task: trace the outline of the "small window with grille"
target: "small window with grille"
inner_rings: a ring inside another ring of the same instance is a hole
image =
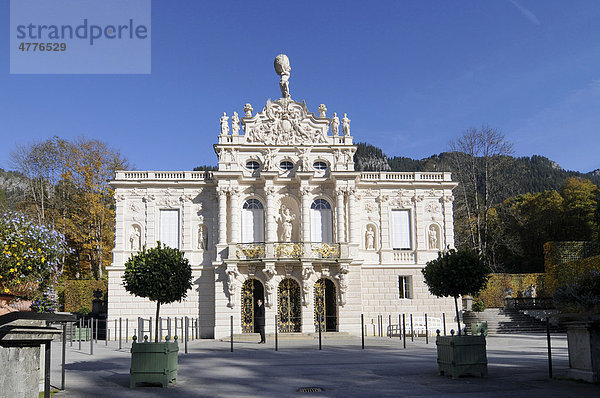
[[[246,162],[246,168],[252,171],[255,171],[259,169],[260,167],[260,163],[256,161],[252,160]]]
[[[327,169],[327,163],[326,163],[322,161],[315,161],[313,165],[314,169],[318,171],[326,171]]]
[[[280,164],[280,168],[285,171],[288,171],[293,169],[294,168],[294,164],[290,161],[282,161]]]

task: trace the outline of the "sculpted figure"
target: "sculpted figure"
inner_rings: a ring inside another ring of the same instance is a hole
[[[250,103],[246,103],[244,107],[245,117],[252,117],[252,113],[253,109]]]
[[[238,112],[234,112],[232,118],[231,116],[231,120],[232,126],[231,127],[232,135],[238,135],[239,133],[240,128],[239,121],[239,117],[237,113]]]
[[[428,232],[429,238],[429,245],[430,249],[436,249],[438,248],[438,244],[437,231],[434,225],[431,225]]]
[[[208,236],[206,228],[202,225],[199,225],[198,232],[198,249],[205,250],[208,248]]]
[[[375,233],[372,226],[369,226],[367,231],[366,234],[366,249],[374,249]]]
[[[277,74],[281,76],[280,83],[280,89],[282,94],[282,98],[290,98],[289,85],[289,81],[291,68],[290,63],[288,57],[284,54],[280,54],[275,58],[274,65]]]
[[[311,147],[306,147],[308,148],[298,148],[298,154],[300,162],[300,169],[303,171],[310,171],[311,167],[310,162],[310,153]]]
[[[344,136],[350,136],[350,122],[351,120],[347,118],[347,114],[345,113],[344,112],[344,116],[341,123],[342,123],[342,131]]]
[[[280,238],[282,242],[290,242],[291,240],[293,228],[292,221],[295,220],[296,216],[291,214],[290,209],[285,206],[282,206],[281,209],[280,221],[282,226],[282,234]]]
[[[223,112],[223,116],[220,119],[221,131],[221,135],[226,136],[229,132],[228,119],[230,119],[226,116],[226,112]]]
[[[130,250],[135,251],[139,251],[140,249],[140,240],[141,236],[140,232],[136,226],[133,226],[129,237],[130,245]]]
[[[338,116],[337,118],[337,113],[334,112],[331,124],[331,129],[332,133],[334,136],[338,136],[339,134],[339,129],[340,121]]]

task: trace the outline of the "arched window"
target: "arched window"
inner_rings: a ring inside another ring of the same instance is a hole
[[[246,168],[253,172],[259,169],[260,167],[260,163],[256,161],[252,160],[251,160],[246,163]]]
[[[311,241],[316,242],[320,242],[333,243],[333,221],[331,205],[324,199],[316,199],[311,206]]]
[[[318,171],[322,171],[322,172],[327,170],[327,163],[326,163],[322,161],[317,161],[313,163],[313,168]]]
[[[242,242],[248,243],[253,242],[264,242],[264,209],[262,203],[256,199],[249,199],[244,203],[242,211]]]

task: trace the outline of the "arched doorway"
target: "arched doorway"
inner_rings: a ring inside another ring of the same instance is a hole
[[[296,332],[301,332],[301,303],[300,286],[294,279],[286,278],[281,281],[278,287],[278,314],[279,332],[285,333]]]
[[[330,279],[322,278],[315,282],[314,293],[314,304],[315,302],[314,317],[315,331],[319,331],[319,320],[322,320],[321,330],[329,332],[332,331],[337,331],[337,316],[336,293],[336,288],[334,283]]]
[[[241,295],[241,319],[242,333],[255,333],[255,320],[254,315],[258,306],[256,300],[260,299],[264,301],[264,288],[262,283],[256,279],[247,279],[242,286]]]

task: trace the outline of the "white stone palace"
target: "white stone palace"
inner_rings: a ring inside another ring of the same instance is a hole
[[[251,104],[245,104],[241,118],[236,112],[220,117],[220,133],[214,149],[218,157],[218,171],[118,171],[113,184],[116,201],[116,231],[112,265],[108,268],[109,288],[108,314],[110,325],[119,317],[129,318],[132,328],[137,317],[149,318],[154,315],[155,303],[127,294],[122,284],[125,261],[144,246],[153,247],[158,241],[184,251],[192,266],[194,286],[183,302],[161,306],[161,317],[191,317],[200,319],[201,338],[219,338],[229,335],[232,315],[235,333],[254,332],[253,315],[257,298],[265,299],[267,332],[273,334],[277,318],[279,333],[314,332],[321,318],[325,330],[360,334],[361,312],[369,326],[381,313],[385,318],[402,313],[441,318],[447,312],[449,323],[454,317],[453,300],[430,296],[420,270],[443,249],[454,245],[453,231],[452,190],[456,185],[449,172],[355,172],[353,157],[355,152],[348,115],[328,115],[325,104],[319,105],[317,114],[310,112],[305,103],[292,100],[289,89],[290,65],[285,54],[275,59],[275,68],[280,77],[281,99],[268,101],[262,111],[255,113]]]

